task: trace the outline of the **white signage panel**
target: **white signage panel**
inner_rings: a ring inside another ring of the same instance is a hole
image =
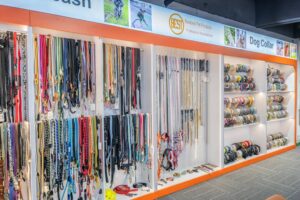
[[[186,14],[180,13],[172,10],[157,6],[153,6],[153,32],[158,34],[187,39],[190,40],[207,43],[218,45],[223,45],[223,39],[224,25],[211,21],[203,19],[193,16]]]
[[[158,34],[200,42],[240,49],[272,55],[296,59],[297,57],[297,45],[270,37],[240,29],[197,17],[147,3],[137,0],[123,0],[121,4],[120,1],[104,0],[0,0],[0,5],[10,6],[53,14],[73,18],[100,23],[105,23],[126,28],[137,29]]]
[[[246,48],[247,50],[261,53],[268,54],[276,55],[276,39],[262,35],[247,31],[247,41]]]
[[[89,21],[96,22],[100,23],[103,22],[103,4],[102,0],[1,0],[0,4],[15,7],[27,9],[37,11],[58,15]]]

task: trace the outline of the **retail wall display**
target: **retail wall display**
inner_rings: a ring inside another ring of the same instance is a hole
[[[222,115],[224,119],[224,126],[223,130],[224,138],[223,144],[225,148],[225,155],[223,152],[223,166],[229,166],[228,163],[232,164],[245,161],[242,159],[237,159],[241,157],[245,159],[253,159],[258,153],[251,153],[252,149],[242,148],[238,155],[236,150],[226,149],[228,146],[232,148],[232,144],[242,143],[239,141],[251,141],[251,144],[259,146],[259,150],[259,154],[264,154],[266,151],[266,127],[264,125],[267,111],[266,104],[266,94],[264,93],[267,84],[265,78],[263,77],[266,73],[266,66],[265,62],[255,60],[224,56],[224,61],[224,98],[224,114]],[[250,151],[249,157],[247,153],[243,155],[240,153],[245,151]],[[232,85],[232,87],[227,87],[227,85]]]
[[[207,84],[206,80],[209,73],[209,61],[204,58],[202,54],[198,55],[192,52],[186,52],[178,50],[174,50],[158,47],[157,50],[155,74],[156,72],[156,83],[157,130],[158,134],[157,137],[158,142],[157,146],[158,152],[158,169],[157,174],[158,178],[158,187],[160,188],[184,181],[188,177],[196,176],[214,171],[218,166],[213,164],[209,164],[205,156],[206,152],[206,122]],[[183,55],[191,55],[188,57],[180,57]]]
[[[99,199],[102,192],[101,178],[102,174],[100,138],[102,129],[101,117],[82,117],[78,118],[44,120],[37,123],[37,133],[38,155],[37,165],[38,190],[37,199],[90,199],[92,198]]]
[[[254,155],[258,155],[259,154],[261,150],[260,146],[257,145],[252,143],[252,142],[247,140],[242,142],[232,144],[231,146],[225,146],[224,149],[224,164],[228,164],[235,161],[239,159],[245,159]]]
[[[0,73],[1,77],[0,84],[0,122],[15,122],[17,123],[25,121],[28,119],[27,79],[27,37],[24,33],[13,32],[7,31],[9,32],[0,32]]]
[[[294,147],[295,131],[295,98],[297,70],[292,66],[252,59],[254,57],[260,59],[264,56],[245,52],[237,57],[201,52],[173,48],[105,38],[86,36],[46,29],[27,27],[25,34],[5,32],[0,40],[0,74],[13,74],[0,85],[1,95],[6,94],[5,98],[14,100],[11,104],[1,98],[2,121],[0,125],[0,175],[0,197],[16,199],[104,199],[106,194],[111,194],[118,199],[135,198],[140,199],[156,197],[167,192],[228,172],[242,165],[246,165]],[[237,48],[243,48],[245,32],[236,30],[235,38],[239,43]],[[134,3],[136,15],[144,5],[137,0],[128,0],[130,10]],[[278,58],[279,62],[292,63],[284,58]],[[151,7],[153,20],[156,8]],[[131,15],[129,11],[129,22],[132,23]],[[9,87],[1,87],[4,84],[10,84]],[[266,60],[273,60],[273,55]],[[6,69],[6,63],[11,64]],[[242,58],[243,54],[249,58]]]
[[[105,188],[113,190],[119,198],[126,196],[134,197],[144,194],[153,190],[153,180],[152,173],[153,167],[152,158],[153,154],[152,149],[153,142],[152,125],[151,104],[149,103],[151,99],[151,82],[149,78],[151,70],[150,66],[151,61],[143,55],[148,52],[149,48],[148,45],[110,40],[105,40],[103,43],[103,77],[104,134]]]
[[[272,148],[284,146],[288,144],[288,138],[284,137],[284,134],[280,132],[279,132],[277,133],[276,133],[268,135],[267,140],[267,148],[268,150]]]
[[[288,146],[290,141],[294,139],[294,122],[293,118],[294,114],[294,72],[293,67],[279,64],[262,62],[262,61],[225,56],[224,59],[224,91],[224,112],[222,116],[224,117],[224,128],[223,128],[225,152],[224,157],[224,165],[236,163],[244,161],[238,158],[238,154],[233,151],[231,145],[241,141],[250,141],[260,147],[260,155],[264,154],[277,149],[283,146]],[[277,139],[274,135],[274,140],[270,140],[273,134],[281,131],[282,137]],[[251,83],[255,84],[254,90],[247,86]],[[247,87],[242,87],[244,83]],[[250,159],[247,155],[245,158]]]
[[[58,117],[62,117],[66,118],[75,114],[95,114],[96,73],[95,70],[95,45],[93,42],[80,40],[71,39],[39,34],[34,37],[34,43],[35,61],[34,65],[35,71],[35,84],[36,106],[37,120]]]
[[[234,98],[226,97],[224,99],[225,108],[224,113],[224,127],[229,127],[239,125],[256,123],[258,119],[258,116],[256,115],[257,109],[253,106],[254,102],[254,96],[246,96],[244,97],[232,97]]]
[[[29,199],[30,195],[30,166],[29,161],[30,157],[29,140],[29,125],[26,121],[21,123],[1,123],[0,126],[0,176],[0,199]]]
[[[266,137],[267,145],[267,150],[272,151],[282,147],[290,145],[295,139],[294,134],[294,117],[295,111],[294,107],[295,77],[295,72],[292,66],[285,65],[281,65],[273,63],[268,63],[267,68],[267,84],[268,82],[267,91],[268,96],[267,101],[267,139]]]

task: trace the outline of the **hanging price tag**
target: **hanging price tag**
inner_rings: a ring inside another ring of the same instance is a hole
[[[5,118],[4,113],[0,113],[0,122],[4,122],[5,120]]]
[[[48,119],[53,119],[53,112],[51,111],[50,112],[49,111],[47,115]]]
[[[94,104],[90,104],[90,109],[91,111],[95,111],[96,109],[96,105]]]

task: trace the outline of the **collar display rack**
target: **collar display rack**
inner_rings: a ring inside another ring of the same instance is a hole
[[[0,117],[0,175],[0,198],[23,199],[155,199],[295,148],[297,87],[297,61],[286,58],[228,48],[143,32],[40,13],[32,11],[30,15],[31,20],[11,21],[0,15],[0,21],[4,23],[12,22],[27,26],[9,25],[1,25],[0,44],[0,104],[1,108]],[[23,16],[18,9],[0,7],[0,11],[8,13],[7,9],[18,15]]]

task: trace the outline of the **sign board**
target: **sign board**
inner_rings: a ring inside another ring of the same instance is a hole
[[[297,59],[297,45],[260,34],[229,26],[169,9],[150,4],[137,0],[41,0],[1,0],[0,5],[4,5],[53,14],[73,18],[99,23],[103,23],[132,29],[136,29],[162,35],[206,43],[233,48],[283,57]]]

